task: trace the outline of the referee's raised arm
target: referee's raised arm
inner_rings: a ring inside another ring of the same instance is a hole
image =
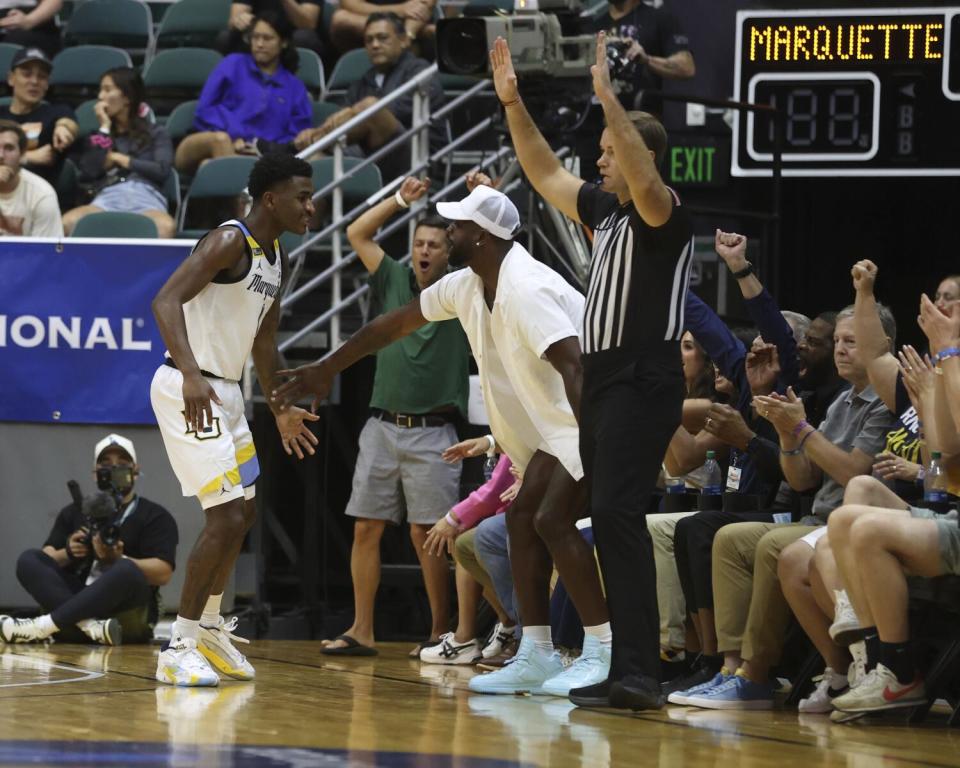
[[[672,215],[673,199],[659,173],[654,151],[648,146],[624,109],[612,87],[606,55],[605,33],[601,32],[597,35],[596,62],[591,68],[595,93],[603,109],[607,126],[606,132],[619,168],[628,186],[631,198],[637,211],[646,224],[652,227],[658,227],[664,224]],[[609,152],[609,147],[600,147],[605,152]]]
[[[502,37],[498,37],[490,54],[491,67],[496,92],[506,114],[508,126],[517,156],[523,170],[538,193],[548,202],[574,221],[580,222],[577,204],[579,191],[584,182],[564,168],[535,124],[520,98],[516,75],[507,43]]]

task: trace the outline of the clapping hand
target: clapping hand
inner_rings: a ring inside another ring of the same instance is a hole
[[[918,322],[930,342],[931,350],[937,352],[960,343],[960,311],[954,311],[950,316],[944,313],[925,295],[921,295],[920,312]]]
[[[753,347],[746,357],[745,362],[745,371],[752,395],[766,395],[772,391],[781,372],[778,349],[775,344],[760,342]]]
[[[760,416],[768,420],[775,428],[780,436],[791,435],[794,429],[806,418],[805,409],[802,401],[794,392],[792,387],[788,387],[786,396],[774,392],[765,396],[757,396],[753,398],[753,404]]]
[[[926,397],[933,395],[935,388],[935,366],[928,356],[921,357],[914,347],[905,344],[899,353],[900,369],[902,378],[912,404],[918,411],[922,410],[921,403]]]

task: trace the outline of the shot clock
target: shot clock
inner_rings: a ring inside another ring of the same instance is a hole
[[[742,11],[737,14],[735,100],[774,106],[781,114],[781,153],[783,176],[960,176],[960,6],[953,7],[762,11]],[[734,176],[770,176],[776,131],[772,116],[767,112],[739,112],[735,117],[730,167]]]

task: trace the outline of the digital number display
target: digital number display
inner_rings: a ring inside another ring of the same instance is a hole
[[[774,106],[780,112],[782,169],[785,176],[883,176],[960,175],[960,6],[951,8],[758,11],[738,12],[735,100]],[[774,119],[766,112],[741,112],[735,116],[731,168],[735,176],[770,176],[775,144]]]

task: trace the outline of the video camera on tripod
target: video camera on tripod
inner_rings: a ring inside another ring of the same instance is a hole
[[[130,489],[133,484],[133,468],[128,466],[114,466],[110,467],[97,467],[96,476],[98,492],[90,496],[83,496],[78,483],[71,479],[67,484],[71,497],[83,516],[85,525],[89,533],[84,543],[91,548],[94,536],[99,535],[103,544],[108,547],[114,547],[120,539],[120,520],[122,513],[124,492],[120,489]]]

